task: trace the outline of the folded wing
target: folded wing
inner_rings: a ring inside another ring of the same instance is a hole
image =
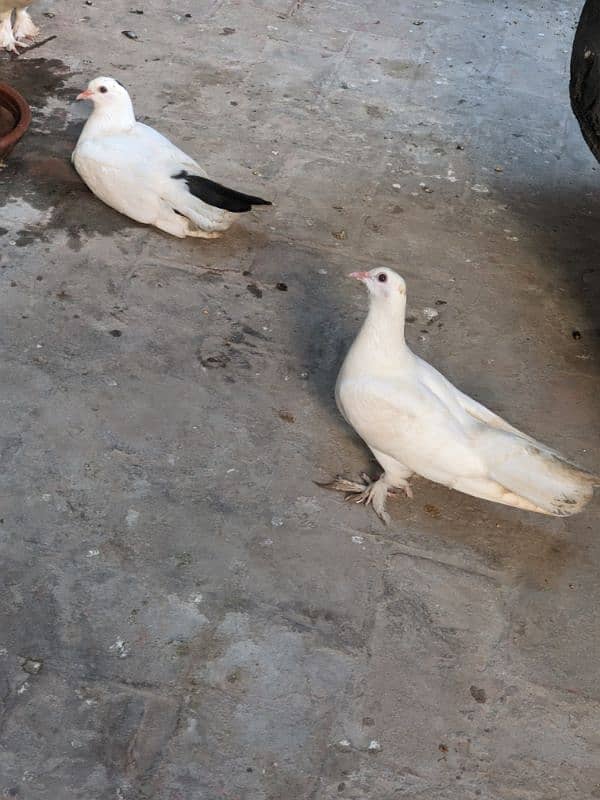
[[[344,382],[339,393],[344,415],[369,446],[397,460],[422,476],[475,496],[524,509],[557,516],[568,516],[581,510],[592,497],[594,485],[600,485],[600,479],[565,460],[553,450],[523,434],[480,404],[460,392],[433,368],[422,362],[429,369],[419,370],[419,379],[408,384],[361,380]]]

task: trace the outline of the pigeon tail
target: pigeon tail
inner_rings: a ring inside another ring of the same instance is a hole
[[[250,211],[254,205],[272,205],[272,203],[259,197],[245,194],[224,186],[207,178],[191,174],[182,169],[178,174],[172,175],[173,180],[184,180],[190,193],[207,204],[230,212],[239,213]]]
[[[531,502],[546,513],[556,516],[569,516],[580,512],[592,498],[595,486],[600,485],[600,477],[590,473],[564,459],[556,453],[531,440],[515,436],[509,433],[494,431],[491,436],[486,436],[487,441],[483,444],[490,477],[508,490]]]

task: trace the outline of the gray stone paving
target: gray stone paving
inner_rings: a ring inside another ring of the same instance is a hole
[[[362,291],[344,276],[354,267],[384,264],[401,270],[409,286],[409,341],[475,397],[588,467],[598,469],[598,256],[600,245],[598,170],[568,109],[568,62],[579,3],[386,0],[92,1],[40,0],[31,11],[53,41],[17,60],[0,54],[0,72],[34,104],[34,125],[0,176],[1,424],[0,796],[36,800],[555,800],[600,797],[598,503],[573,520],[547,519],[487,503],[417,480],[414,500],[391,503],[393,524],[385,530],[374,515],[314,486],[313,480],[375,467],[336,411],[332,395],[337,365],[366,308]],[[139,115],[198,157],[213,178],[273,199],[274,209],[254,214],[219,242],[179,241],[131,222],[94,200],[67,163],[87,110],[72,100],[92,76],[109,73],[129,86]]]

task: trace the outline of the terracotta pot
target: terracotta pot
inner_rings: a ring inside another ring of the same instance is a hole
[[[31,112],[29,106],[23,97],[14,89],[6,84],[0,83],[0,162],[7,158],[11,151],[27,130],[31,122]]]

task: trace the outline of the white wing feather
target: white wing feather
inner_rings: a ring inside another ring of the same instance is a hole
[[[173,176],[184,170],[204,178],[207,174],[197,163],[155,130],[138,122],[132,131],[98,138],[88,138],[79,143],[73,155],[73,161],[82,178],[97,196],[110,206],[140,222],[152,224],[161,214],[163,205],[184,214],[200,214],[210,221],[218,221],[227,214],[222,210],[208,205],[191,195],[184,180],[173,180]]]

